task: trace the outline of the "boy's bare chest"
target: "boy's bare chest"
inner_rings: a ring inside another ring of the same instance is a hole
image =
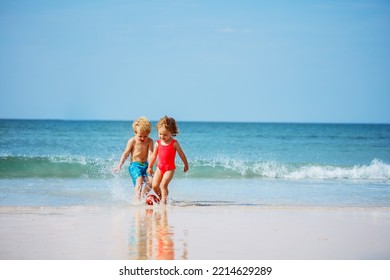
[[[133,148],[133,153],[138,153],[136,154],[143,153],[144,153],[148,151],[148,144],[146,143],[135,143],[135,144]]]

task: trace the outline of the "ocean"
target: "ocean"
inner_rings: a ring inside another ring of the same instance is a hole
[[[169,203],[178,206],[223,206],[296,207],[390,207],[390,124],[337,124],[186,122],[177,120],[179,128],[178,140],[189,160],[190,170],[186,173],[182,172],[183,165],[177,155],[177,171],[170,185]],[[49,120],[0,120],[0,206],[48,206],[52,207],[71,206],[119,206],[134,205],[133,185],[127,170],[128,161],[118,175],[111,172],[118,162],[129,138],[133,136],[132,121],[71,121]],[[156,140],[155,121],[150,137]]]

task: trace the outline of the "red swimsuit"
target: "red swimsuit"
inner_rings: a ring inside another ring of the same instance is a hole
[[[161,140],[157,140],[158,146],[158,162],[157,166],[161,172],[163,176],[165,172],[169,170],[174,170],[176,169],[175,162],[176,151],[174,147],[174,143],[177,141],[175,139],[171,139],[173,140],[166,146],[165,146],[161,144]]]

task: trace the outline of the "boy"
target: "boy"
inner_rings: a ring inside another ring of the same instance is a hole
[[[129,168],[129,172],[135,187],[135,196],[136,200],[140,200],[142,196],[143,198],[149,192],[151,188],[151,184],[148,178],[147,172],[148,166],[148,159],[153,151],[153,140],[149,136],[151,129],[151,123],[146,117],[140,117],[134,121],[132,126],[135,134],[135,136],[128,140],[128,142],[124,152],[123,153],[121,159],[116,168],[113,169],[114,172],[119,172],[127,158],[131,155],[130,159],[131,161]],[[142,187],[143,183],[147,184],[142,192]]]

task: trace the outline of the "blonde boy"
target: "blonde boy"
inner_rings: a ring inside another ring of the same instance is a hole
[[[131,155],[130,159],[129,172],[135,187],[135,197],[138,201],[149,192],[151,188],[151,184],[147,174],[148,164],[148,160],[150,156],[153,151],[153,140],[149,136],[152,127],[150,121],[145,117],[140,117],[134,121],[132,126],[135,134],[131,139],[129,139],[126,147],[118,164],[116,168],[113,169],[114,172],[119,172],[127,158]],[[142,192],[142,187],[143,183],[147,184]]]

